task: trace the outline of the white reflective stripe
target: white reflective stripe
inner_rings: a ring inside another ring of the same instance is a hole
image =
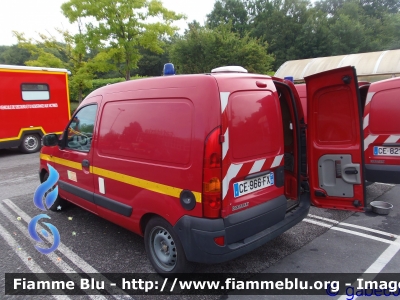
[[[396,143],[400,138],[400,135],[390,135],[388,139],[386,140],[385,140],[384,144]]]
[[[261,159],[263,160],[259,160],[254,163],[249,173],[250,174],[255,173],[260,171],[266,160],[267,159]]]
[[[369,114],[367,114],[364,118],[363,125],[363,129],[365,129],[369,124]]]
[[[99,185],[99,191],[101,194],[105,194],[105,189],[104,178],[99,177],[98,179]]]
[[[237,164],[239,165],[233,164],[231,164],[225,177],[223,180],[223,196],[222,198],[224,199],[227,193],[229,188],[229,184],[232,178],[236,177],[236,176],[240,170],[243,165],[244,164]]]
[[[221,109],[221,113],[225,113],[224,112],[228,103],[228,99],[230,94],[230,92],[220,92]]]
[[[365,106],[371,101],[375,93],[376,92],[369,92],[367,95]]]
[[[281,162],[283,157],[283,153],[282,155],[276,156],[271,166],[271,168],[273,168],[280,165]]]
[[[380,135],[370,135],[364,139],[364,151],[366,151],[370,144],[374,142],[379,136]]]
[[[224,159],[228,151],[229,147],[229,129],[228,127],[224,135],[224,142],[222,144],[222,160]]]

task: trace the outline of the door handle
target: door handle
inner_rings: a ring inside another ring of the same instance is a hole
[[[89,168],[90,164],[89,160],[85,160],[87,159],[83,160],[81,164],[82,164],[82,166],[87,168],[88,166]]]
[[[353,175],[351,174],[355,175],[358,174],[358,171],[356,170],[347,170],[346,169],[345,174]]]
[[[349,163],[351,164],[347,164],[342,167],[342,170],[344,170],[342,177],[342,178],[346,183],[353,184],[360,184],[361,182],[361,168],[360,164],[359,164]]]

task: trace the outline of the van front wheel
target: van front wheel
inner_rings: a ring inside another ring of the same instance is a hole
[[[172,275],[178,273],[187,273],[193,271],[193,264],[187,261],[184,251],[178,236],[175,233],[171,225],[165,220],[159,217],[153,217],[148,223],[145,229],[145,233],[144,237],[145,241],[145,248],[150,261],[157,272],[165,276]]]

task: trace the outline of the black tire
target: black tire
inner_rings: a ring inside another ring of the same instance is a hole
[[[41,146],[41,139],[39,135],[35,134],[27,134],[23,136],[19,149],[21,152],[29,154],[30,153],[38,152],[40,150]]]
[[[178,273],[187,273],[192,272],[194,268],[194,264],[188,261],[187,260],[180,240],[170,224],[165,220],[159,217],[153,217],[146,225],[144,237],[146,253],[149,259],[154,268],[157,272],[165,277],[168,277]]]
[[[49,210],[57,212],[61,212],[62,211],[69,206],[70,203],[66,200],[57,195],[57,199],[55,201],[52,206],[48,207]],[[46,172],[43,177],[42,183],[48,179],[49,173]],[[46,192],[45,197],[47,194]]]

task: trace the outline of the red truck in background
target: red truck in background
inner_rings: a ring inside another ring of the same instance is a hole
[[[61,133],[70,118],[69,91],[68,90],[68,77],[69,71],[65,69],[19,66],[5,65],[0,65],[0,149],[18,147],[23,153],[31,153],[39,151],[41,147],[41,137],[45,134],[51,132]]]
[[[358,82],[359,89],[363,114],[364,152],[365,174],[365,179],[370,182],[376,182],[400,184],[400,97],[400,78],[393,78],[371,83],[362,81]],[[307,89],[306,84],[295,84],[296,88],[300,98],[304,112],[305,123],[307,124]]]

